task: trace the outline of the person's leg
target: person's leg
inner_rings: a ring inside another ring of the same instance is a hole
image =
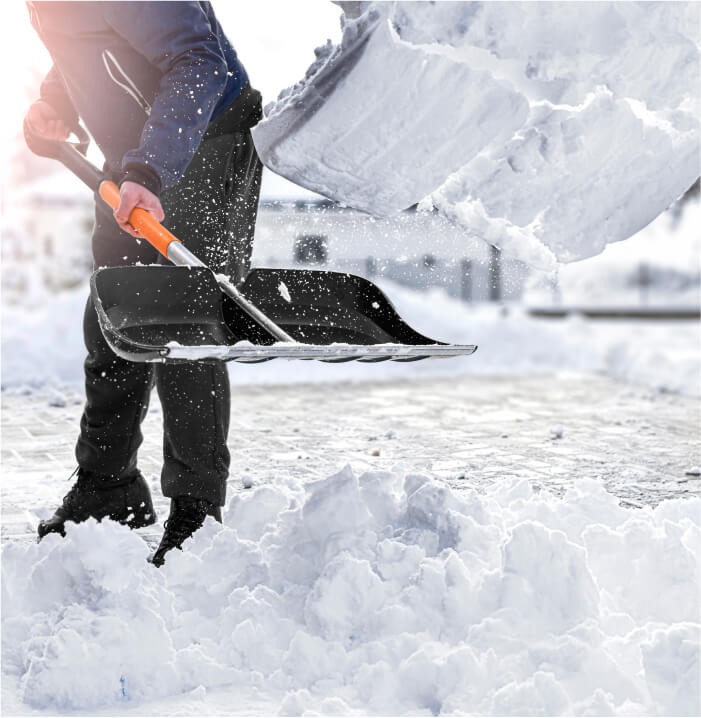
[[[76,447],[78,478],[53,515],[40,523],[37,529],[40,539],[50,533],[64,534],[66,521],[80,522],[92,517],[99,520],[107,517],[135,528],[152,524],[156,519],[148,485],[137,469],[137,451],[142,440],[140,424],[146,412],[153,373],[150,365],[128,362],[114,354],[102,335],[93,303],[89,297],[85,310],[83,323],[87,357],[84,365],[86,401],[80,423],[80,433]],[[145,243],[139,243],[118,228],[109,210],[96,197],[96,217],[92,240],[95,267],[154,262],[157,254]]]
[[[89,297],[84,316],[84,337],[88,354],[84,365],[86,402],[80,425],[80,434],[76,447],[76,456],[80,468],[106,483],[118,483],[135,475],[137,471],[137,451],[142,441],[140,426],[147,410],[153,372],[151,364],[130,362],[119,357],[111,350],[100,329],[94,305]],[[98,200],[96,204],[96,218],[92,241],[95,267],[130,265],[156,262],[157,254],[150,246],[121,231],[113,219],[111,211]]]
[[[164,192],[161,198],[166,216],[164,224],[195,254],[216,273],[224,273],[237,280],[243,277],[248,269],[251,254],[260,187],[261,167],[249,130],[260,118],[260,94],[248,88],[209,128],[195,156],[178,184]],[[172,498],[187,496],[205,500],[218,507],[224,504],[230,458],[227,442],[230,407],[230,390],[227,369],[223,361],[162,364],[156,367],[156,383],[164,414],[164,464],[162,474],[162,489],[165,496]]]

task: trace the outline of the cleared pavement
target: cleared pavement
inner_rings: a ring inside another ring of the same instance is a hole
[[[628,506],[653,505],[666,498],[701,494],[701,479],[692,472],[701,465],[700,406],[698,399],[658,392],[591,374],[561,373],[518,377],[456,377],[368,383],[233,387],[230,444],[232,455],[230,492],[242,490],[245,476],[256,486],[287,475],[303,481],[325,478],[349,463],[356,471],[399,468],[408,473],[429,473],[457,488],[481,488],[507,477],[525,477],[539,487],[559,492],[583,478],[599,479]],[[69,476],[75,467],[73,448],[83,400],[79,389],[2,393],[3,539],[32,535],[37,519],[49,515],[70,487]],[[160,522],[167,516],[167,503],[160,494],[159,479],[161,460],[161,411],[155,396],[144,426],[145,440],[140,453],[140,467],[151,484]]]

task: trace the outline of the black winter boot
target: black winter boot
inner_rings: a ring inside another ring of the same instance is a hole
[[[37,531],[40,540],[49,533],[58,533],[65,536],[65,522],[70,521],[80,523],[91,517],[100,521],[106,517],[132,528],[138,528],[154,524],[156,517],[148,485],[142,475],[138,473],[129,481],[110,486],[106,486],[87,472],[78,469],[78,478],[52,517],[39,523]]]
[[[184,541],[192,536],[203,524],[208,515],[212,516],[221,524],[221,508],[206,500],[187,496],[175,497],[171,502],[171,508],[169,516],[164,525],[164,534],[158,547],[150,560],[155,566],[160,567],[165,563],[165,555],[169,550],[176,548],[180,549]]]

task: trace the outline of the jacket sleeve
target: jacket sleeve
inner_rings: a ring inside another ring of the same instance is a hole
[[[199,2],[108,2],[104,8],[105,19],[110,26],[163,73],[150,115],[143,129],[139,147],[129,151],[123,156],[122,167],[128,177],[143,184],[156,193],[179,180],[197,149],[214,110],[226,87],[228,67],[218,40]]]
[[[40,88],[40,98],[52,106],[66,125],[71,129],[75,129],[79,123],[79,116],[73,105],[59,71],[53,66],[42,82]]]

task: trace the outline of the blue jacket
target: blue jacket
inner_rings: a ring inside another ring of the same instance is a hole
[[[217,20],[209,2],[29,2],[32,23],[52,56],[54,65],[41,86],[41,97],[55,108],[70,127],[75,127],[80,116],[113,171],[121,168],[126,178],[139,182],[156,193],[178,181],[198,147],[207,125],[235,99],[248,80],[246,72]]]

